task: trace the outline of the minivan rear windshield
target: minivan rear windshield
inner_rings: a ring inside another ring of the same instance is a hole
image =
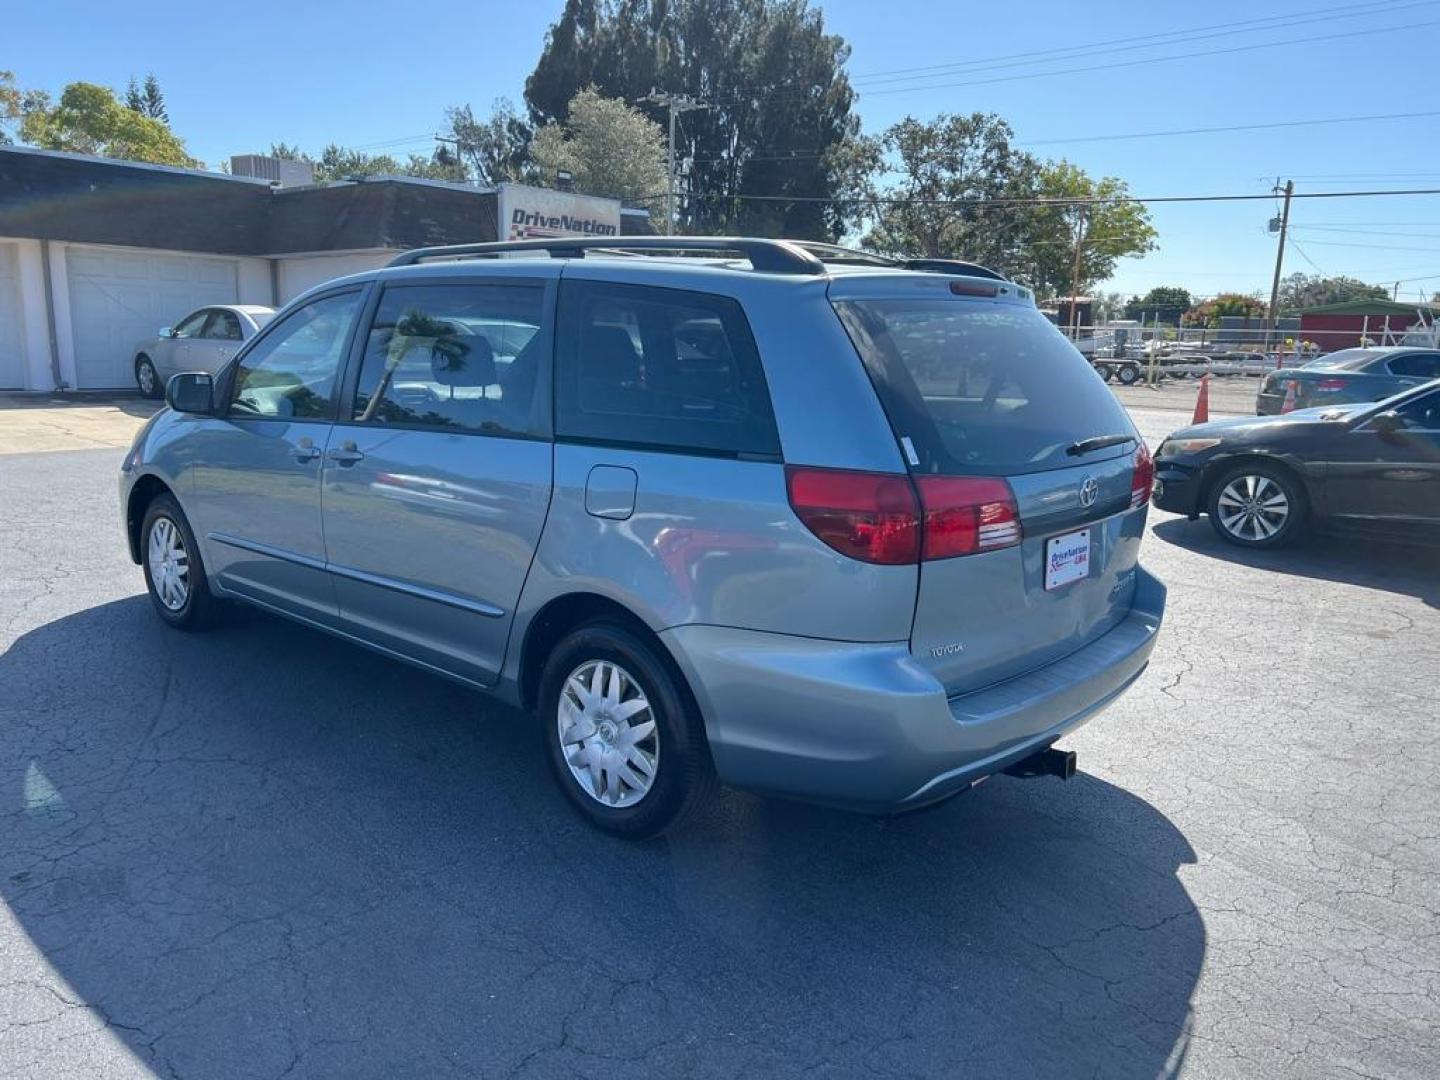
[[[1051,322],[1030,306],[931,298],[921,299],[865,299],[838,301],[835,306],[873,381],[896,434],[905,446],[913,470],[923,473],[1005,475],[1064,467],[1135,450],[1133,445],[1109,446],[1088,457],[1067,455],[1067,448],[1083,440],[1135,431],[1127,413],[1082,356]]]

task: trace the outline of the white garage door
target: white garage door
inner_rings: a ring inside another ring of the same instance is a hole
[[[237,302],[237,265],[234,259],[152,253],[138,250],[72,246],[65,250],[78,388],[88,389],[131,387],[134,382],[132,367],[136,345],[163,326],[173,325],[192,309],[214,303]]]
[[[21,389],[24,385],[23,327],[21,320],[21,304],[18,274],[18,248],[14,243],[0,243],[0,389]]]

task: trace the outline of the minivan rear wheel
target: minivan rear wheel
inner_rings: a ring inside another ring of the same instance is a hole
[[[677,825],[711,796],[717,783],[703,724],[687,688],[657,649],[629,628],[609,621],[584,624],[564,637],[552,651],[541,677],[537,711],[553,772],[570,802],[593,824],[616,835],[637,839],[655,836]]]

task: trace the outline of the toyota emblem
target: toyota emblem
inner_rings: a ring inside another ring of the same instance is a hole
[[[1099,496],[1099,484],[1093,476],[1086,476],[1079,487],[1079,501],[1082,507],[1092,507]]]

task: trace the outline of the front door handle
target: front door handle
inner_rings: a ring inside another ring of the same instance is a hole
[[[309,437],[301,437],[291,452],[296,461],[304,464],[319,458],[322,452]]]
[[[329,459],[339,464],[346,465],[354,464],[364,458],[365,454],[357,449],[356,443],[352,440],[346,440],[339,449],[331,449],[328,453]]]

